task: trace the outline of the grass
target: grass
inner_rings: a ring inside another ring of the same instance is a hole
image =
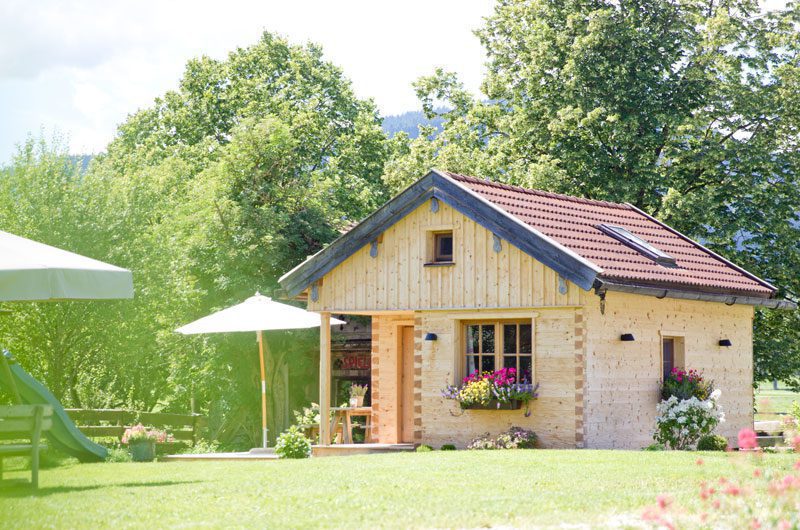
[[[754,418],[758,421],[781,419],[782,415],[775,413],[789,413],[792,409],[792,402],[796,401],[800,404],[800,393],[793,392],[787,389],[773,389],[772,382],[760,384],[755,393],[755,404],[757,412]]]
[[[296,461],[250,462],[208,462],[75,464],[41,471],[39,492],[20,487],[0,489],[0,519],[4,528],[79,527],[197,527],[250,526],[281,528],[335,527],[365,528],[384,527],[436,527],[529,526],[568,524],[600,525],[621,520],[637,522],[643,506],[653,504],[658,493],[670,494],[681,504],[696,502],[699,481],[752,474],[752,465],[744,454],[674,452],[535,450],[531,451],[437,452],[335,457]],[[789,469],[798,455],[765,455],[760,466]],[[21,479],[27,474],[17,470],[8,474]],[[699,456],[704,460],[703,466],[695,463]]]

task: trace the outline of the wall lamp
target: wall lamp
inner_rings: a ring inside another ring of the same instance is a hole
[[[436,334],[434,333],[430,333],[430,332],[425,335],[424,340],[429,341],[436,341],[438,338]]]
[[[635,339],[634,335],[630,333],[625,333],[620,336],[620,340],[626,342],[630,341],[634,341]]]
[[[732,344],[731,340],[726,338],[727,339],[722,339],[718,341],[719,346],[727,347],[731,347],[733,345]]]

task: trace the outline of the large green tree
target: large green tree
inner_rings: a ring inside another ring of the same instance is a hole
[[[94,160],[85,174],[66,156],[62,147],[35,140],[25,143],[12,163],[0,173],[0,225],[3,229],[132,269],[136,292],[134,301],[15,305],[13,314],[0,320],[0,331],[26,368],[42,379],[68,405],[187,411],[192,400],[211,417],[211,435],[243,446],[253,444],[259,435],[258,366],[254,334],[185,338],[172,331],[181,324],[251,296],[256,289],[269,294],[277,287],[277,277],[339,235],[339,228],[366,215],[386,199],[386,190],[380,175],[389,150],[374,103],[355,97],[348,79],[312,44],[296,46],[267,32],[254,45],[236,50],[222,61],[204,57],[189,62],[177,88],[156,99],[154,105],[130,115],[105,153]],[[314,400],[317,339],[314,331],[267,333],[269,347],[270,428],[273,435],[285,426],[287,399],[294,408]]]
[[[386,182],[396,190],[431,166],[481,175],[492,179],[599,199],[626,201],[661,218],[778,285],[783,296],[800,292],[800,239],[797,135],[800,124],[800,45],[795,8],[764,14],[752,0],[501,0],[478,34],[488,55],[488,71],[482,87],[489,99],[476,101],[450,72],[438,71],[416,84],[424,108],[431,117],[437,105],[446,104],[444,131],[430,141],[427,133],[410,142],[397,141],[402,154],[387,165]],[[797,313],[757,312],[756,375],[760,378],[778,378],[800,386],[800,320]]]

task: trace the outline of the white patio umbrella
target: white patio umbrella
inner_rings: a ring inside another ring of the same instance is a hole
[[[0,230],[0,301],[31,301],[77,299],[116,299],[133,297],[133,284],[131,271],[11,234]]]
[[[0,231],[0,301],[31,301],[133,298],[132,273],[128,270],[5,232]],[[17,403],[22,401],[10,372],[10,368],[4,357],[0,354],[0,364],[12,386],[11,392]],[[0,314],[9,312],[1,309]]]
[[[262,447],[267,448],[266,397],[266,384],[263,331],[313,328],[321,325],[319,315],[294,306],[277,302],[258,293],[237,305],[219,311],[178,328],[177,332],[183,334],[193,334],[239,332],[256,332],[259,346],[259,353],[261,380],[262,421]],[[331,318],[331,325],[345,324],[340,320]]]

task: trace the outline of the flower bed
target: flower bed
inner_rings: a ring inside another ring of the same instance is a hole
[[[472,409],[511,410],[520,409],[523,404],[527,405],[531,400],[536,399],[538,385],[533,385],[523,377],[518,383],[515,368],[505,368],[495,371],[481,373],[477,370],[469,376],[464,378],[461,386],[450,385],[442,391],[443,397],[457,401],[462,409]]]
[[[713,383],[704,379],[701,373],[695,370],[684,371],[676,368],[669,375],[662,385],[661,393],[662,399],[657,408],[656,429],[654,435],[654,440],[665,447],[682,450],[695,448],[700,439],[711,434],[718,425],[726,420],[719,402],[720,390],[713,390]]]

